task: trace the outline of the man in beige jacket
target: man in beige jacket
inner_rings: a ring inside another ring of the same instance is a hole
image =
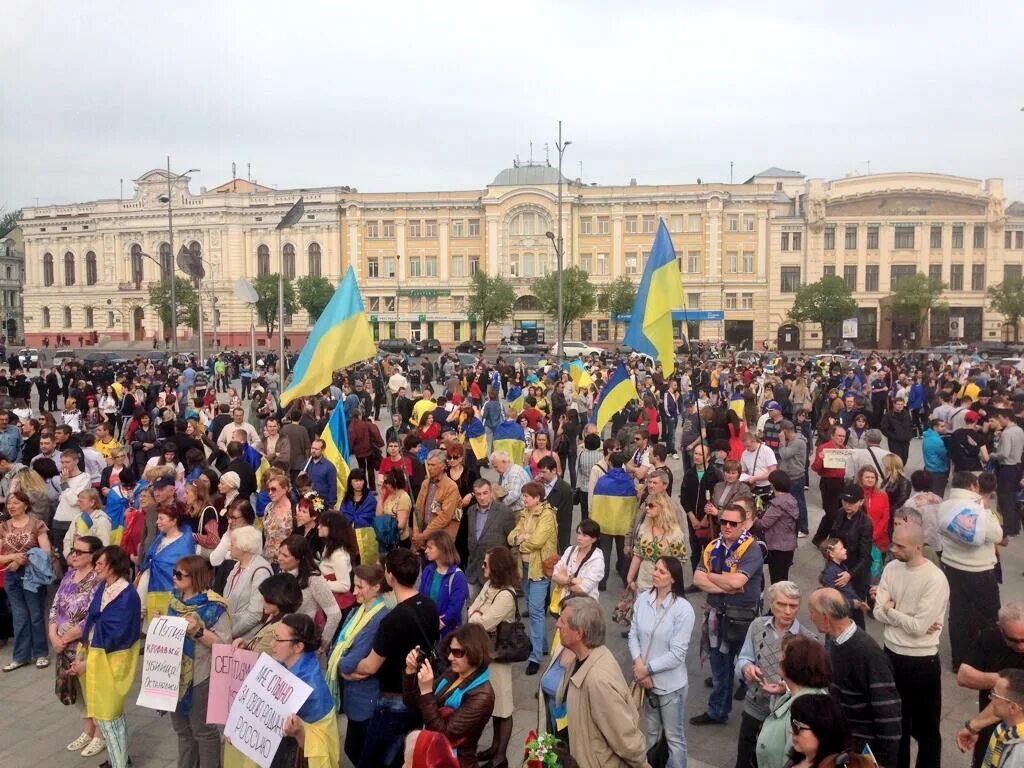
[[[579,664],[571,676],[567,694],[569,744],[570,752],[581,768],[647,768],[645,737],[639,726],[639,714],[631,700],[628,688],[618,663],[605,644],[605,617],[598,603],[590,597],[577,597],[566,601],[557,622],[561,643],[576,655]]]

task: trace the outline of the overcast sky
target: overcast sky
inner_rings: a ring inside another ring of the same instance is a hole
[[[348,184],[367,192],[482,188],[517,155],[544,159],[544,142],[554,145],[559,117],[568,140],[565,175],[598,183],[728,181],[731,160],[737,182],[773,164],[823,178],[870,172],[914,170],[1006,179],[1008,199],[1024,199],[1024,2],[994,0],[965,13],[966,3],[902,2],[750,4],[607,2],[519,3],[243,2],[24,2],[7,4],[0,56],[4,74],[0,97],[0,208],[117,197],[122,177],[129,196],[133,179],[171,159],[175,171],[197,166],[192,191],[227,181],[234,161],[243,179],[249,162],[256,181],[281,188]]]

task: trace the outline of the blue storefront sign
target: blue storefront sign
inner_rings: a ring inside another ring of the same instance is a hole
[[[724,321],[724,311],[718,310],[675,310],[671,313],[673,322],[678,322],[687,321],[691,322],[706,321],[712,321],[719,322]],[[629,322],[631,318],[631,314],[622,314],[624,315],[613,316],[613,320],[620,322]]]

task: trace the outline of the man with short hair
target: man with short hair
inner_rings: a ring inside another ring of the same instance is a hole
[[[10,491],[11,484],[16,474],[26,467],[17,461],[16,458],[9,457],[6,453],[0,452],[0,498],[6,499]]]
[[[308,431],[302,422],[304,400],[301,398],[292,404],[283,421],[280,430],[281,439],[286,440],[289,447],[289,469],[292,482],[304,468],[311,453],[311,439]],[[323,497],[328,509],[334,508],[332,504],[327,503],[327,497]],[[334,494],[336,498],[336,489]]]
[[[87,433],[83,433],[80,438],[81,449],[83,457],[84,467],[84,471],[89,475],[92,488],[99,490],[103,470],[106,468],[107,464],[106,460],[100,452],[96,450],[95,445],[96,439],[94,435]]]
[[[742,473],[747,476],[742,479],[750,485],[754,496],[767,500],[772,495],[772,488],[767,478],[777,467],[777,459],[774,452],[759,441],[757,436],[752,430],[743,434],[742,441],[744,450],[740,458]]]
[[[557,464],[552,456],[547,455],[537,461],[538,475],[537,479],[543,484],[546,494],[545,499],[555,510],[558,529],[557,538],[558,551],[562,552],[567,548],[572,537],[573,491],[567,482],[559,477]]]
[[[234,434],[235,430],[241,429],[246,432],[248,443],[258,450],[261,445],[261,440],[259,434],[255,428],[244,419],[244,410],[240,407],[236,407],[231,411],[232,422],[227,424],[221,429],[217,442],[218,447],[222,450],[226,450],[227,445],[234,439]]]
[[[10,413],[5,410],[0,411],[0,452],[13,459],[19,458],[24,440],[21,431],[19,427],[10,423]]]
[[[428,536],[436,531],[445,530],[454,542],[460,522],[455,515],[461,504],[461,496],[457,485],[445,472],[447,457],[446,450],[434,449],[428,455],[426,461],[427,481],[423,483],[417,496],[413,513],[413,525],[412,548],[417,551],[423,551]]]
[[[848,555],[845,563],[846,571],[840,575],[836,587],[841,588],[849,584],[862,600],[867,600],[871,574],[873,535],[873,525],[864,508],[864,496],[863,489],[855,483],[846,483],[841,496],[841,507],[832,526],[830,535],[842,536],[846,542]],[[864,628],[864,615],[859,611],[852,616],[859,627]]]
[[[859,751],[867,744],[882,768],[897,768],[901,736],[901,699],[893,678],[891,662],[874,640],[851,620],[847,601],[836,589],[824,588],[811,593],[808,605],[811,620],[819,631],[832,641],[828,646],[833,668],[833,689],[846,715],[855,746]]]
[[[885,413],[881,420],[880,430],[888,443],[889,450],[901,458],[905,465],[908,459],[910,443],[914,437],[914,427],[911,415],[906,406],[906,400],[900,396],[893,400],[893,408]]]
[[[30,466],[32,461],[40,452],[40,433],[39,422],[35,419],[24,419],[20,425],[20,431],[23,441],[21,451],[19,457],[20,461],[27,466]]]
[[[324,457],[325,443],[323,439],[317,438],[310,443],[309,452],[309,459],[305,462],[305,466],[302,470],[309,478],[312,487],[324,500],[327,509],[337,509],[337,469],[333,463]]]
[[[932,478],[932,489],[939,497],[944,496],[949,477],[950,465],[948,450],[945,440],[946,430],[946,422],[940,419],[932,419],[929,423],[929,428],[924,431],[922,443],[922,452],[925,469]]]
[[[647,764],[647,749],[636,706],[632,702],[630,693],[618,662],[605,644],[605,616],[599,604],[591,597],[575,597],[565,601],[556,624],[562,645],[574,654],[576,661],[570,675],[567,693],[567,710],[570,753],[581,768],[645,768]]]
[[[490,481],[484,478],[475,480],[472,492],[475,500],[466,511],[467,521],[467,539],[468,557],[464,570],[469,587],[470,601],[474,600],[486,580],[483,574],[483,559],[488,550],[495,547],[507,546],[507,537],[516,524],[516,517],[503,502],[495,499]]]
[[[998,509],[1002,518],[1004,534],[1008,536],[1017,536],[1021,529],[1021,521],[1016,502],[1016,495],[1019,490],[1022,474],[1022,453],[1024,453],[1024,431],[1013,418],[1013,412],[1008,409],[997,409],[995,413],[996,422],[1002,428],[997,449],[990,458],[996,465]]]
[[[624,464],[623,468],[634,480],[637,484],[641,484],[652,467],[648,434],[642,429],[635,432],[632,439],[634,451],[628,461]]]
[[[865,448],[854,449],[846,461],[845,472],[845,477],[847,481],[855,480],[861,468],[866,466],[874,468],[878,474],[879,484],[883,481],[885,474],[882,468],[882,460],[891,453],[880,447],[883,435],[879,429],[868,429],[864,431]]]
[[[941,734],[939,728],[942,698],[939,644],[949,598],[949,585],[941,569],[929,561],[923,554],[924,539],[922,528],[915,523],[906,522],[894,527],[891,549],[894,558],[883,570],[875,599],[874,617],[883,625],[884,649],[892,664],[896,687],[902,700],[901,736],[897,768],[909,768],[911,737],[917,741],[918,748],[916,765],[920,768],[939,765],[941,758]]]
[[[80,469],[81,455],[76,449],[70,449],[60,455],[59,459],[61,491],[58,498],[58,503],[50,529],[51,542],[53,543],[55,552],[62,551],[64,538],[70,526],[80,512],[78,504],[78,495],[90,487],[90,477]]]
[[[1024,764],[1024,671],[1017,669],[1005,669],[998,672],[997,680],[990,693],[991,701],[984,711],[967,721],[964,726],[956,735],[957,743],[962,752],[974,746],[985,746],[982,761],[975,764],[985,768],[1021,768]],[[987,728],[992,728],[991,735],[986,743],[979,740],[979,734]]]
[[[798,507],[798,537],[803,538],[809,534],[809,522],[804,483],[807,476],[809,449],[805,435],[795,427],[794,423],[788,419],[780,422],[779,468],[790,478],[790,494],[796,499]]]
[[[39,452],[33,457],[29,463],[30,467],[41,458],[46,458],[52,460],[59,469],[60,465],[60,457],[61,453],[56,448],[56,441],[53,431],[47,430],[41,433],[39,441]]]
[[[778,401],[772,400],[765,404],[765,410],[768,416],[761,430],[761,441],[764,446],[772,450],[777,460],[779,457],[779,449],[781,445],[781,425],[784,419],[781,405]]]

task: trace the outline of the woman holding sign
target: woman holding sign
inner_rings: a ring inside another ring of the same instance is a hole
[[[221,757],[220,731],[216,725],[207,724],[207,710],[212,646],[216,643],[229,643],[231,639],[231,622],[224,598],[212,591],[212,572],[206,560],[197,554],[181,558],[176,564],[171,575],[175,584],[167,615],[185,618],[189,624],[183,646],[178,707],[172,715],[172,724],[178,737],[179,763],[200,768],[217,768]]]

